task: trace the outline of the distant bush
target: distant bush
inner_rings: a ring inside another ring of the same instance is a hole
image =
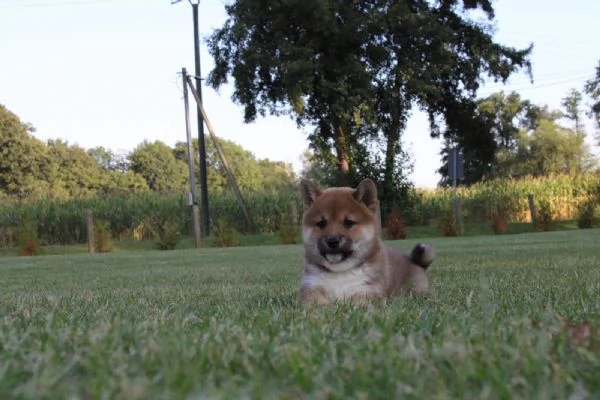
[[[278,231],[280,243],[285,244],[295,244],[299,242],[300,231],[300,227],[293,217],[287,213],[283,213],[281,217],[279,232]]]
[[[598,210],[599,206],[597,202],[592,200],[588,200],[581,204],[578,211],[577,222],[579,228],[584,229],[594,228],[600,225],[600,219]]]
[[[508,230],[508,224],[504,216],[501,212],[497,211],[492,213],[491,218],[491,227],[494,233],[497,234],[505,234]]]
[[[237,246],[239,242],[238,243],[237,233],[235,229],[224,219],[218,219],[215,224],[213,228],[213,233],[218,247],[230,247]]]
[[[405,239],[407,236],[407,221],[403,217],[400,209],[398,206],[394,206],[391,211],[387,216],[385,225],[387,238],[394,240]]]
[[[448,208],[438,217],[437,222],[438,231],[444,236],[450,237],[453,236],[461,236],[461,231],[459,222],[455,215],[453,208]]]
[[[546,199],[543,199],[538,202],[537,213],[537,219],[535,222],[535,226],[536,230],[545,232],[546,231],[550,231],[554,229],[554,217],[555,211],[554,211],[552,202]]]
[[[96,252],[104,253],[113,251],[114,245],[109,222],[102,220],[95,220],[94,223],[94,246]]]
[[[41,254],[42,249],[40,243],[38,236],[37,227],[37,222],[30,220],[24,220],[20,228],[16,232],[16,240],[19,250],[19,255],[28,256],[33,256]]]

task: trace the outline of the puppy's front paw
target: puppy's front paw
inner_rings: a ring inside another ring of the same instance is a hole
[[[299,293],[300,301],[303,303],[309,303],[321,305],[326,305],[331,302],[322,289],[318,288],[311,288],[301,287]]]

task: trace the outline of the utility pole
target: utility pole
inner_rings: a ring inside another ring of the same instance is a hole
[[[188,200],[188,204],[191,209],[191,218],[192,222],[195,247],[198,248],[201,246],[201,236],[200,219],[198,209],[196,192],[195,173],[194,169],[193,146],[189,114],[188,85],[184,83],[187,76],[187,72],[185,68],[182,68],[182,76],[184,81],[183,90],[185,114],[186,128],[187,150],[190,190]]]
[[[453,197],[452,202],[453,206],[453,210],[455,221],[459,224],[461,235],[463,231],[462,220],[460,214],[460,204],[458,199],[457,192],[458,180],[464,178],[464,160],[463,155],[459,148],[456,146],[450,150],[448,161],[448,169],[449,175],[453,180]]]
[[[201,112],[197,109],[198,140],[199,146],[200,194],[201,228],[202,236],[208,237],[210,232],[209,219],[207,177],[206,152],[204,129],[204,122]],[[202,101],[202,80],[201,75],[200,52],[199,21],[199,12],[198,8],[200,0],[188,0],[192,7],[193,15],[194,39],[195,63],[195,76],[197,93]],[[182,0],[172,0],[171,4],[179,3]]]

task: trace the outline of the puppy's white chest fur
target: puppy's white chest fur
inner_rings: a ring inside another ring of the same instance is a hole
[[[316,288],[318,287],[322,288],[330,299],[344,300],[359,295],[363,295],[377,293],[381,290],[377,285],[369,284],[370,278],[368,270],[364,265],[362,268],[354,268],[348,271],[340,272],[324,272],[308,274],[304,275],[302,279],[302,284],[306,287]]]

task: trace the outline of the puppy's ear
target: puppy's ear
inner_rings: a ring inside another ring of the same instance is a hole
[[[304,208],[307,209],[312,205],[321,194],[322,192],[311,180],[301,179],[300,184],[300,189],[301,195],[303,202]]]
[[[363,203],[370,209],[374,211],[378,208],[378,200],[377,189],[375,183],[370,179],[363,179],[357,187],[354,192],[353,197],[358,201]]]

